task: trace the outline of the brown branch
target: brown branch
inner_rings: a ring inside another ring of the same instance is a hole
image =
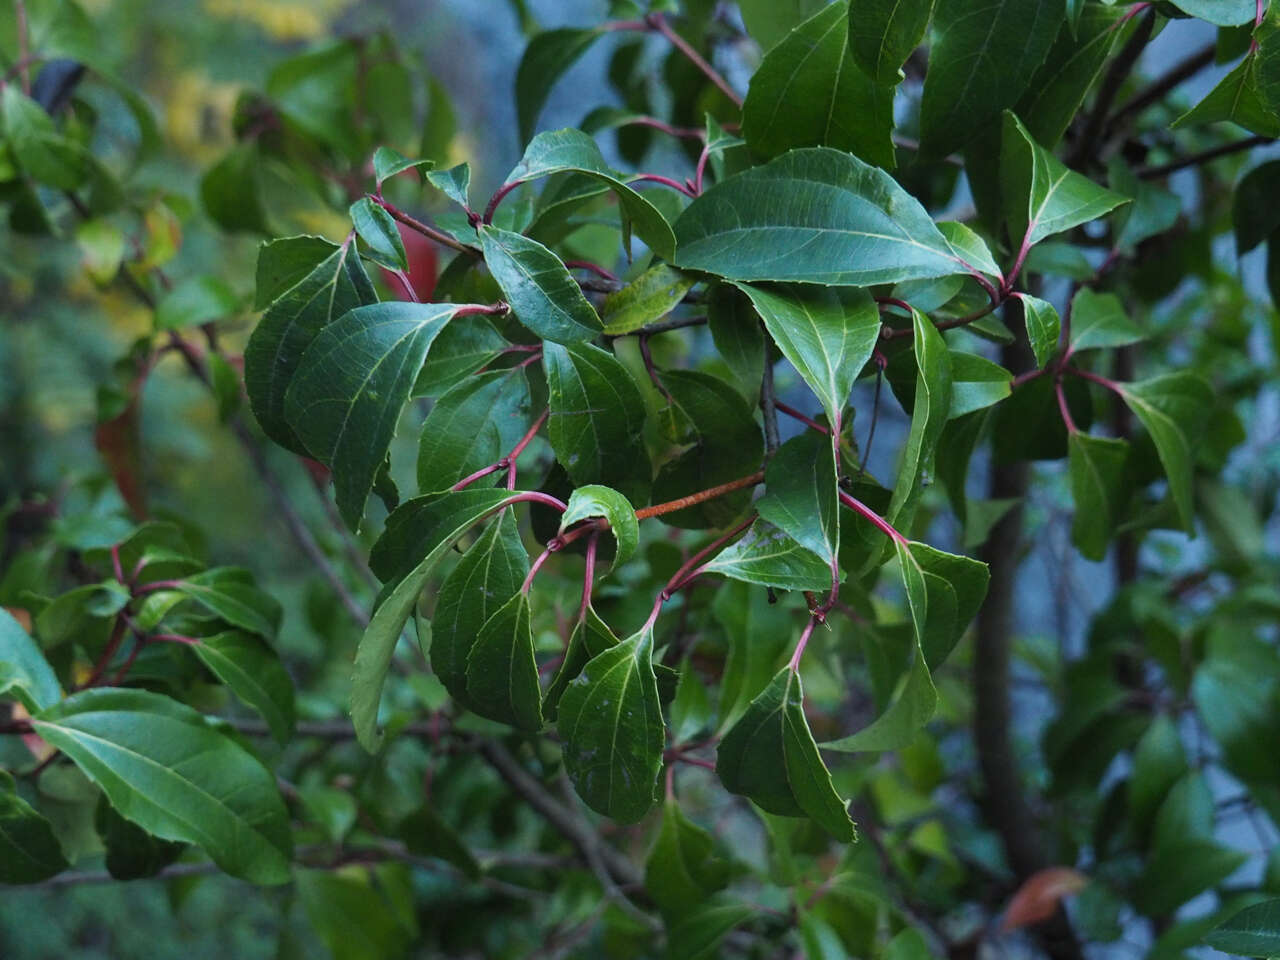
[[[1137,114],[1158,101],[1171,90],[1203,69],[1214,63],[1216,54],[1216,44],[1210,43],[1181,61],[1129,100],[1116,109],[1108,122],[1108,126],[1113,128],[1129,117]]]
[[[1106,125],[1110,109],[1121,87],[1132,71],[1140,54],[1152,38],[1156,17],[1155,9],[1149,9],[1125,45],[1111,63],[1102,81],[1092,109],[1086,118],[1084,128],[1071,153],[1067,166],[1078,167],[1084,162],[1097,160],[1095,151]]]
[[[1203,164],[1223,156],[1274,142],[1274,138],[1259,136],[1253,136],[1204,150],[1166,164],[1139,168],[1135,174],[1141,179],[1156,179],[1186,168]]]
[[[763,470],[675,500],[642,508],[636,511],[636,516],[640,520],[673,512],[746,488],[753,487],[764,480]]]

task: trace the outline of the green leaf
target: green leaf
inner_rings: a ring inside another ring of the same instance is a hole
[[[605,334],[615,336],[633,332],[664,317],[676,307],[696,282],[696,278],[659,262],[621,289],[606,296],[602,306],[602,316]]]
[[[668,935],[670,960],[708,960],[719,955],[716,950],[731,931],[757,914],[757,908],[747,903],[712,898],[685,915],[671,927]]]
[[[1195,374],[1183,371],[1159,376],[1140,382],[1120,385],[1120,395],[1150,434],[1168,479],[1170,492],[1184,529],[1194,535],[1194,518],[1192,502],[1192,481],[1193,459],[1191,441],[1213,404],[1213,391],[1207,382]]]
[[[381,265],[393,269],[404,270],[408,268],[407,254],[396,222],[386,210],[369,197],[364,197],[352,204],[348,210],[355,230],[366,245],[369,257]]]
[[[1258,165],[1248,172],[1237,185],[1233,197],[1233,222],[1235,231],[1237,255],[1242,255],[1256,247],[1280,227],[1280,207],[1270,202],[1280,188],[1280,161],[1272,161]]]
[[[413,389],[414,396],[438,396],[487,366],[508,346],[508,342],[495,328],[486,316],[479,314],[454,318],[437,337],[420,372]]]
[[[314,929],[334,960],[370,960],[403,956],[410,942],[410,932],[398,918],[387,898],[372,885],[370,876],[364,870],[336,872],[317,870],[301,870],[297,878],[298,896]]]
[[[295,717],[293,684],[278,655],[262,639],[237,631],[226,631],[215,635],[202,638],[191,647],[202,662],[243,701],[263,717],[276,740],[283,744],[289,740],[293,730]]]
[[[1056,40],[1014,108],[1014,112],[1025,120],[1029,134],[1037,142],[1050,149],[1055,147],[1071,122],[1080,112],[1084,100],[1115,46],[1125,32],[1116,26],[1123,8],[1081,3],[1073,30],[1059,32]]]
[[[1021,121],[1012,112],[1005,112],[1000,163],[1000,176],[1010,236],[1014,242],[1029,247],[1045,238],[1096,219],[1129,200],[1068,169],[1063,163],[1033,140]]]
[[[528,382],[523,369],[510,368],[485,372],[468,377],[440,396],[423,422],[418,453],[417,473],[419,489],[425,493],[445,490],[474,472],[493,463],[512,450],[527,430],[531,417],[531,403]]]
[[[234,147],[217,163],[206,172],[200,182],[200,199],[205,211],[212,220],[226,231],[271,234],[260,175],[265,163],[256,143],[241,143]]]
[[[646,411],[643,398],[629,371],[608,351],[589,344],[560,345],[546,342],[543,348],[543,366],[546,373],[549,395],[548,438],[558,460],[576,485],[599,484],[619,490],[633,502],[644,503],[648,498],[651,470],[643,436]]]
[[[903,77],[901,66],[921,42],[934,6],[934,0],[852,0],[848,12],[848,42],[851,55],[863,72],[879,84],[896,85]]]
[[[728,648],[719,689],[719,730],[731,726],[746,709],[750,702],[768,685],[793,639],[792,614],[784,604],[770,602],[770,594],[765,588],[739,581],[731,581],[720,588],[711,608],[728,639]]]
[[[1077,431],[1068,435],[1069,475],[1072,495],[1076,508],[1072,525],[1072,541],[1086,558],[1097,561],[1103,559],[1106,549],[1122,518],[1122,514],[1130,493],[1128,464],[1129,446],[1124,439],[1097,437]]]
[[[966,271],[970,268],[993,277],[1002,279],[1001,270],[995,261],[985,240],[976,232],[966,224],[953,221],[941,221],[937,226],[951,250]],[[959,284],[963,282],[961,278],[956,278]],[[917,304],[918,309],[925,309]]]
[[[590,605],[572,630],[563,660],[543,699],[543,716],[548,719],[555,719],[560,699],[571,681],[579,675],[587,662],[620,642],[618,638]]]
[[[734,376],[735,384],[753,406],[759,393],[765,360],[765,346],[758,316],[749,299],[732,284],[716,284],[710,289],[706,305],[708,326],[716,351]]]
[[[400,414],[433,340],[462,305],[389,302],[355,308],[324,328],[307,349],[284,399],[286,416],[312,456],[331,467],[338,509],[351,529],[359,529],[374,479],[384,463]]]
[[[372,160],[373,169],[376,183],[379,187],[387,180],[405,171],[415,169],[421,172],[429,171],[434,165],[434,161],[427,159],[408,159],[395,150],[386,146],[380,146],[375,150]]]
[[[785,532],[800,545],[823,559],[835,571],[840,537],[838,491],[835,456],[828,438],[813,431],[807,431],[785,442],[777,451],[767,467],[765,479],[766,494],[755,504],[760,517]]]
[[[1188,14],[1218,26],[1227,27],[1245,24],[1254,20],[1257,8],[1256,0],[1172,0],[1173,5]]]
[[[624,175],[608,166],[594,141],[579,130],[566,129],[537,134],[529,144],[520,162],[507,177],[508,183],[526,181],[565,172],[581,173],[606,185],[614,192],[625,217],[629,219],[635,232],[654,253],[666,260],[672,260],[676,245],[670,225],[654,205],[626,184]]]
[[[426,181],[465,209],[469,209],[469,192],[471,177],[471,170],[468,163],[464,162],[447,169],[438,171],[432,170],[425,174]]]
[[[831,424],[838,424],[854,383],[875,349],[880,333],[880,318],[875,302],[865,290],[853,288],[826,288],[796,285],[764,288],[739,284],[740,289],[748,295],[763,321],[772,339],[820,400]]]
[[[58,702],[62,697],[62,690],[53,669],[37,644],[7,610],[0,609],[0,697],[17,699],[31,713]]]
[[[155,876],[160,870],[174,862],[186,848],[185,844],[157,839],[116,812],[104,795],[100,795],[95,812],[95,828],[105,848],[105,865],[110,875],[117,880],[132,880]]]
[[[893,87],[876,83],[861,70],[849,50],[850,19],[845,5],[832,3],[797,26],[765,55],[752,77],[742,112],[742,135],[755,153],[770,158],[795,147],[826,146],[848,151],[877,166],[892,169],[895,159],[891,135],[893,128]]]
[[[296,453],[307,454],[305,446],[286,419],[286,393],[298,371],[304,354],[322,330],[357,306],[374,303],[378,298],[352,245],[335,246],[317,237],[294,237],[262,245],[259,252],[257,306],[271,302],[249,340],[245,352],[245,384],[252,410],[264,432],[274,441]]]
[[[564,766],[579,795],[593,809],[622,824],[637,822],[653,805],[662,761],[664,730],[657,684],[652,662],[653,637],[651,623],[636,634],[594,657],[568,686],[560,700],[558,728],[564,740]]]
[[[1182,197],[1154,183],[1138,178],[1119,156],[1109,164],[1109,176],[1112,187],[1118,192],[1133,198],[1133,203],[1119,211],[1115,219],[1115,248],[1125,253],[1133,253],[1142,242],[1152,237],[1164,234],[1174,227],[1182,213]]]
[[[1133,903],[1139,912],[1151,917],[1170,916],[1183,904],[1224,881],[1248,860],[1248,855],[1240,851],[1222,846],[1210,839],[1187,839],[1176,844],[1158,849],[1145,862],[1145,868],[1134,884]]]
[[[1113,294],[1099,294],[1083,286],[1076,294],[1071,303],[1071,348],[1073,352],[1094,348],[1110,348],[1128,345],[1146,339],[1146,334],[1134,324],[1127,315],[1119,298]]]
[[[22,92],[17,84],[8,83],[0,96],[0,107],[3,111],[3,131],[14,158],[21,169],[42,184],[62,190],[74,191],[83,186],[91,168],[91,158],[83,146],[59,133],[50,117],[40,105]]]
[[[675,404],[662,413],[665,418],[680,417],[692,426],[692,436],[677,438],[693,445],[678,457],[664,464],[654,482],[652,498],[660,503],[738,479],[759,469],[763,452],[763,439],[752,408],[748,406],[740,393],[718,378],[697,371],[670,370],[662,372],[662,382]],[[661,515],[664,523],[688,528],[727,525],[740,516],[750,499],[750,490],[745,490],[717,498],[696,506]]]
[[[1061,328],[1060,317],[1055,307],[1048,302],[1024,293],[1015,293],[1023,307],[1024,323],[1037,366],[1043,369],[1057,351]]]
[[[727,886],[730,876],[729,862],[715,856],[712,836],[686,817],[673,799],[668,798],[664,805],[661,828],[645,865],[645,888],[668,921],[675,921],[699,907],[711,896]]]
[[[414,854],[439,858],[455,865],[469,878],[476,879],[481,876],[482,868],[456,831],[430,804],[425,804],[402,821],[398,830],[408,849]]]
[[[258,884],[284,883],[290,879],[289,859],[292,845],[287,811],[277,791],[274,777],[259,761],[231,739],[211,728],[197,711],[163,696],[140,690],[118,689],[89,689],[76,694],[32,717],[33,728],[45,741],[64,752],[93,781],[100,786],[118,813],[158,838],[199,844],[225,872]]]
[[[1259,58],[1257,54],[1249,54],[1198,103],[1170,125],[1172,129],[1224,121],[1233,122],[1258,135],[1269,137],[1280,137],[1280,118],[1273,107],[1264,101],[1259,92]]]
[[[821,744],[821,749],[845,753],[876,752],[902,749],[912,743],[935,713],[938,697],[928,667],[920,653],[915,653],[900,687],[892,697],[887,708],[871,724],[854,734]]]
[[[560,28],[537,33],[527,45],[517,68],[515,82],[516,108],[520,140],[525,144],[533,135],[538,117],[554,85],[569,68],[580,59],[602,33],[599,29]]]
[[[239,299],[226,283],[217,277],[205,275],[190,278],[180,283],[162,297],[157,306],[154,321],[157,330],[167,330],[199,325],[235,314],[239,309]]]
[[[253,586],[247,571],[239,568],[215,568],[178,581],[174,588],[229,624],[254,634],[269,638],[274,636],[279,627],[282,611],[279,603],[272,597]]]
[[[1150,824],[1158,808],[1175,783],[1189,771],[1185,750],[1175,724],[1167,715],[1161,714],[1154,718],[1134,751],[1132,776],[1129,781],[1128,794],[1129,806],[1137,824]]]
[[[826,0],[740,0],[738,5],[748,33],[765,52],[771,49],[798,23],[809,17],[825,5]]]
[[[552,251],[536,241],[515,233],[490,226],[481,226],[480,237],[486,263],[519,321],[540,338],[565,344],[591,339],[602,331],[600,319],[563,263]]]
[[[910,523],[926,476],[932,473],[937,444],[949,416],[952,390],[951,356],[941,335],[928,317],[913,309],[913,353],[916,361],[917,375],[910,429],[886,518],[891,525],[905,527]]]
[[[378,708],[384,681],[396,644],[428,578],[459,536],[484,516],[499,509],[513,496],[512,492],[493,489],[468,489],[435,496],[418,497],[403,504],[388,517],[386,529],[369,556],[372,570],[389,585],[357,647],[351,693],[352,718],[359,742],[372,753],[378,748],[381,739],[376,729]]]
[[[542,725],[541,694],[530,623],[530,606],[526,593],[519,591],[495,611],[482,626],[467,657],[466,679],[467,705],[479,715],[535,733]]]
[[[1065,16],[1064,0],[996,0],[977,10],[969,0],[938,0],[933,20],[935,38],[931,46],[928,69],[920,106],[921,155],[937,159],[966,146],[1005,110],[1015,104],[1024,93],[1049,52]]]
[[[763,520],[757,520],[742,538],[723,551],[704,566],[707,573],[718,573],[731,579],[786,590],[827,591],[831,586],[831,568],[821,557],[802,546],[782,530]]]
[[[637,551],[639,544],[639,524],[633,507],[626,497],[617,491],[601,485],[586,485],[575,489],[569,499],[566,510],[561,518],[560,533],[564,533],[571,525],[592,517],[606,518],[617,545],[616,552],[612,566],[624,564]]]
[[[453,697],[464,706],[470,706],[467,690],[467,661],[483,626],[519,591],[529,568],[528,557],[520,539],[514,514],[507,509],[485,529],[441,583],[431,620],[430,661],[433,671]]]
[[[714,185],[691,203],[674,225],[678,247],[675,265],[741,281],[786,280],[833,285],[859,286],[941,276],[964,272],[952,249],[924,208],[884,171],[843,152],[827,148],[807,148],[793,151]]]
[[[840,842],[854,842],[855,831],[844,802],[836,793],[811,734],[803,710],[803,695],[800,677],[791,667],[784,667],[725,736],[718,747],[716,770],[727,790],[747,797],[766,811],[785,816],[809,816]]]
[[[1228,954],[1253,957],[1269,957],[1280,955],[1280,899],[1272,899],[1247,907],[1216,927],[1204,937],[1204,942],[1213,948]]]
[[[980,355],[958,351],[949,351],[949,355],[952,377],[952,388],[947,419],[955,419],[976,411],[989,407],[1010,396],[1012,375],[1008,370]]]
[[[0,774],[0,884],[26,884],[37,883],[57,874],[70,866],[49,821],[19,796],[14,789],[12,779],[6,774]]]

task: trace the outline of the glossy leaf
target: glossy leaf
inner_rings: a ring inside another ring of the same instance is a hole
[[[529,568],[528,556],[520,540],[514,514],[507,509],[485,529],[441,583],[431,619],[430,657],[432,670],[459,703],[469,707],[467,689],[467,661],[483,626],[519,591]]]
[[[865,290],[845,288],[834,289],[806,286],[755,287],[743,284],[739,287],[748,295],[763,321],[770,336],[822,403],[830,423],[838,423],[856,379],[875,349],[880,333],[880,319],[876,304]]]
[[[966,146],[1006,109],[1017,103],[1048,54],[1065,16],[1064,0],[998,0],[978,9],[967,0],[938,0],[932,21],[936,37],[930,49],[929,67],[921,101],[921,153],[935,159]]]
[[[771,603],[768,589],[741,581],[731,581],[721,588],[712,604],[714,616],[726,633],[729,645],[719,689],[718,728],[722,730],[733,724],[751,702],[768,684],[778,669],[785,652],[795,638],[794,614],[782,604]]]
[[[285,415],[313,457],[332,468],[338,510],[351,528],[358,530],[374,479],[385,460],[401,412],[432,342],[461,305],[392,302],[358,307],[323,329],[307,349],[285,397]]]
[[[414,385],[413,395],[437,397],[487,366],[509,345],[485,315],[455,317],[436,338]]]
[[[784,280],[837,285],[867,285],[950,275],[964,270],[927,212],[885,172],[843,152],[827,148],[793,150],[768,163],[732,177],[708,189],[689,206],[674,225],[678,247],[675,265],[741,281]]]
[[[735,384],[751,404],[758,396],[765,360],[765,343],[758,316],[751,302],[741,291],[731,284],[716,284],[710,291],[706,307],[709,330],[717,353],[733,375]]]
[[[905,526],[911,520],[926,475],[932,473],[937,444],[950,413],[952,385],[951,358],[944,340],[931,321],[918,311],[913,310],[913,352],[916,362],[917,374],[911,423],[903,456],[886,519],[893,526]]]
[[[614,336],[633,332],[646,325],[660,320],[674,309],[694,285],[697,279],[665,264],[656,264],[621,289],[607,296],[601,306],[605,333]]]
[[[265,433],[274,441],[295,452],[306,454],[306,448],[286,418],[286,393],[298,371],[303,356],[321,331],[356,307],[376,302],[377,297],[352,244],[338,247],[316,237],[295,237],[267,243],[261,248],[258,265],[258,307],[271,303],[256,327],[245,349],[245,386],[254,414]]]
[[[1174,129],[1225,121],[1233,122],[1260,136],[1273,137],[1280,136],[1280,117],[1275,108],[1264,101],[1259,91],[1258,56],[1250,53],[1198,103],[1171,124]]]
[[[286,743],[294,730],[294,686],[278,655],[262,639],[237,631],[226,631],[201,639],[191,646],[198,658],[238,697],[262,716],[276,740]]]
[[[1280,900],[1272,899],[1250,906],[1232,916],[1205,936],[1204,941],[1213,948],[1228,954],[1253,957],[1267,957],[1280,955]]]
[[[564,764],[577,792],[590,807],[620,823],[635,823],[653,806],[664,745],[664,727],[652,660],[653,638],[651,625],[593,658],[565,690],[559,704],[558,728],[564,741]]]
[[[389,585],[360,641],[355,658],[351,697],[352,718],[360,744],[373,753],[382,741],[377,729],[377,713],[385,678],[397,642],[427,579],[458,537],[480,519],[500,508],[513,494],[509,491],[490,489],[469,489],[436,496],[421,497],[404,503],[388,517],[386,529],[370,554],[370,567]]]
[[[1029,247],[1043,239],[1100,217],[1129,200],[1069,169],[1058,159],[1034,141],[1020,120],[1006,111],[1000,163],[1000,176],[1011,238]]]
[[[659,256],[667,260],[672,260],[676,245],[670,225],[653,203],[627,185],[624,176],[608,166],[594,141],[580,130],[566,129],[538,134],[529,144],[522,159],[507,177],[508,182],[520,182],[566,172],[578,172],[604,184],[615,193],[623,213],[637,235]]]
[[[877,83],[889,85],[897,84],[903,77],[901,67],[913,50],[920,44],[934,6],[934,0],[852,0],[848,12],[848,39],[850,52],[856,64]]]
[[[560,699],[569,683],[579,675],[587,662],[619,643],[619,639],[589,604],[583,615],[574,626],[561,664],[543,698],[543,715],[548,719],[555,719]]]
[[[828,563],[812,551],[802,546],[786,533],[766,521],[758,520],[742,538],[724,550],[704,566],[707,573],[717,573],[735,580],[786,590],[827,591],[831,586],[831,571]]]
[[[268,638],[275,636],[282,614],[279,602],[253,585],[247,571],[237,568],[215,568],[178,581],[174,588],[229,624],[251,633]]]
[[[348,210],[355,230],[366,245],[369,256],[379,264],[393,269],[404,270],[408,268],[407,254],[396,222],[385,209],[370,198],[364,197],[352,204]]]
[[[938,696],[928,668],[922,656],[916,654],[900,686],[895,692],[885,710],[870,724],[858,732],[839,739],[821,744],[822,749],[846,753],[875,752],[904,749],[920,735],[920,731],[933,716],[937,707]]]
[[[619,490],[632,502],[647,502],[651,469],[642,436],[646,413],[643,398],[629,371],[610,352],[589,344],[560,345],[546,342],[543,349],[543,365],[547,378],[550,414],[546,432],[557,458],[576,485],[599,484]]]
[[[469,193],[471,177],[471,169],[468,163],[464,162],[443,170],[431,170],[425,174],[426,181],[465,209],[469,208]]]
[[[1172,0],[1174,6],[1186,13],[1215,25],[1226,27],[1241,25],[1253,21],[1257,8],[1256,0]]]
[[[116,811],[151,834],[166,839],[197,844],[226,872],[258,884],[282,883],[290,880],[289,861],[291,842],[288,817],[271,772],[233,740],[210,727],[199,713],[168,698],[147,691],[103,688],[82,691],[32,717],[38,735],[62,751],[104,791]]]
[[[317,870],[299,870],[297,885],[298,897],[320,940],[327,948],[334,960],[369,960],[373,958],[401,956],[410,942],[409,932],[397,917],[386,897],[373,886],[371,879],[364,870],[337,872]]]
[[[628,500],[618,491],[599,485],[585,485],[574,490],[567,504],[567,509],[561,517],[560,530],[561,534],[572,525],[593,517],[604,518],[616,543],[616,552],[613,563],[614,567],[623,564],[634,555],[639,545],[639,524],[634,509]]]
[[[519,321],[539,337],[558,343],[567,344],[589,339],[601,332],[602,322],[560,259],[542,244],[516,233],[488,226],[479,230],[486,263]]]
[[[766,494],[755,504],[760,517],[783,531],[800,545],[815,554],[835,568],[840,536],[838,493],[835,458],[828,438],[811,430],[784,442],[769,462],[765,478]]]
[[[1028,339],[1034,355],[1037,366],[1043,368],[1050,361],[1057,350],[1060,336],[1061,321],[1056,308],[1048,302],[1024,293],[1018,293],[1017,296],[1023,307],[1023,314]]]
[[[950,401],[948,407],[948,419],[955,419],[976,411],[987,408],[1010,396],[1012,375],[1008,370],[978,354],[956,351],[949,351],[952,380]]]
[[[16,698],[30,713],[56,703],[62,696],[62,690],[54,672],[39,646],[6,610],[0,609],[0,698]]]
[[[1071,347],[1073,352],[1093,348],[1110,348],[1128,345],[1146,339],[1146,334],[1128,317],[1120,300],[1116,295],[1107,293],[1099,294],[1086,287],[1077,292],[1071,304]]]
[[[409,170],[429,171],[434,165],[434,161],[427,159],[411,159],[402,155],[392,148],[380,145],[375,151],[372,160],[375,182],[379,186],[387,180]]]
[[[1168,479],[1171,495],[1184,529],[1194,534],[1192,495],[1193,456],[1191,443],[1213,402],[1213,392],[1208,383],[1193,372],[1176,372],[1135,383],[1121,385],[1120,395],[1151,436]]]
[[[532,417],[528,382],[523,370],[512,368],[485,372],[468,377],[440,396],[423,422],[417,465],[418,487],[423,492],[443,491],[474,472],[495,462],[513,449],[528,428]]]
[[[893,128],[893,88],[876,82],[861,70],[849,49],[850,21],[845,5],[835,4],[825,6],[795,28],[766,54],[753,76],[742,110],[742,135],[755,153],[770,158],[795,147],[826,146],[848,151],[879,167],[893,168],[895,160],[891,135]]]
[[[799,675],[789,667],[782,669],[720,742],[717,753],[717,772],[728,791],[746,796],[768,812],[786,816],[809,816],[840,842],[853,842],[856,833],[844,803],[836,793],[829,774],[823,764],[804,715],[802,685]]]
[[[467,705],[482,716],[528,731],[536,731],[542,726],[541,697],[530,623],[530,609],[527,594],[518,592],[484,622],[467,656],[466,681]]]
[[[1072,525],[1072,541],[1085,558],[1100,561],[1123,516],[1122,512],[1129,494],[1129,444],[1122,439],[1091,436],[1080,431],[1068,436],[1070,482],[1072,495],[1076,508]]]

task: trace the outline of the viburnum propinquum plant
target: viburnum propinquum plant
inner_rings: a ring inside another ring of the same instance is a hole
[[[162,275],[182,208],[134,177],[157,135],[144,102],[93,60],[91,25],[71,3],[12,3],[0,184],[14,234],[75,235],[96,282],[132,293],[155,318],[100,394],[98,442],[121,505],[108,521],[73,523],[55,502],[32,533],[10,522],[1,599],[0,696],[8,703],[0,816],[0,880],[51,884],[75,859],[102,855],[115,878],[225,873],[285,890],[335,956],[801,957],[969,957],[1008,936],[1053,958],[1111,941],[1168,958],[1202,943],[1255,956],[1280,955],[1280,874],[1280,651],[1275,508],[1275,318],[1264,287],[1280,288],[1280,163],[1255,158],[1280,131],[1280,14],[1262,1],[898,0],[617,3],[602,21],[532,33],[514,79],[522,157],[489,195],[474,188],[468,162],[449,165],[449,101],[381,32],[286,59],[235,107],[236,144],[200,182],[204,223],[260,243],[252,301],[247,274]],[[323,653],[280,655],[281,604],[243,567],[212,563],[177,509],[159,517],[147,507],[136,466],[143,384],[167,355],[213,390],[225,429],[246,452],[304,564],[332,600]],[[552,88],[589,50],[608,47],[609,90],[581,87],[581,124],[539,130]],[[138,151],[130,168],[96,136],[110,96],[135,113]],[[301,463],[333,499],[323,534],[292,503]],[[96,847],[44,808],[52,796],[94,810]],[[290,232],[304,206],[350,217],[345,236]],[[1059,634],[1020,626],[1028,611],[1063,609]],[[1236,272],[1236,256],[1267,242],[1267,269]],[[30,490],[14,490],[9,517],[34,517]],[[1197,100],[1186,89],[1216,68],[1221,79]]]

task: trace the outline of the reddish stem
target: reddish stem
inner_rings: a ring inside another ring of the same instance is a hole
[[[1123,389],[1120,384],[1105,377],[1077,367],[1066,367],[1063,371],[1095,383],[1108,389],[1118,394],[1123,394]]]
[[[709,159],[710,144],[707,141],[703,146],[696,165],[693,183],[693,189],[694,193],[700,195],[702,191],[705,169]]]
[[[587,541],[585,560],[585,566],[581,601],[578,619],[583,621],[590,606],[593,587],[595,564],[600,530],[595,530]]]
[[[662,175],[645,173],[636,175],[632,178],[632,182],[639,182],[643,181],[654,182],[674,189],[691,198],[698,196],[690,187],[671,178]]]
[[[1039,368],[1022,373],[1013,378],[1010,382],[1011,391],[1015,390],[1025,384],[1034,380],[1043,375],[1047,372],[1047,368]]]
[[[648,116],[637,116],[624,121],[620,126],[637,125],[649,127],[677,138],[705,140],[705,131],[698,128],[677,127],[656,118]]]
[[[127,622],[123,615],[117,617],[107,644],[89,676],[78,688],[83,689],[92,687],[99,683],[105,673],[110,662],[119,649],[127,630]]]
[[[751,526],[755,519],[753,514],[725,534],[717,538],[697,552],[678,569],[658,595],[646,626],[651,626],[655,622],[663,604],[677,591],[694,579],[701,571],[696,569],[709,554],[721,548]]]
[[[526,491],[515,494],[507,501],[507,505],[522,502],[537,503],[554,508],[562,514],[567,510],[567,506],[564,502],[553,496],[539,491]]]
[[[604,279],[615,283],[619,281],[617,276],[603,267],[590,261],[582,260],[564,260],[564,265],[570,269],[584,269],[596,274]]]
[[[645,17],[645,23],[652,29],[660,33],[692,63],[740,109],[743,105],[743,100],[720,74],[682,37],[670,27],[661,13],[652,13]]]
[[[840,502],[870,522],[884,534],[896,543],[904,544],[908,543],[908,539],[882,517],[863,503],[844,491],[839,491]]]
[[[563,545],[559,538],[553,538],[546,546],[543,552],[533,562],[520,591],[527,596],[531,588],[533,581],[541,567],[551,555],[559,550]]]
[[[478,248],[464,244],[447,234],[418,220],[379,197],[374,195],[369,195],[370,199],[377,203],[396,220],[441,245],[477,257],[482,255]]]
[[[775,407],[778,411],[783,413],[804,424],[810,428],[824,434],[832,434],[829,429],[798,410],[780,401],[775,401]]]
[[[1069,433],[1074,434],[1079,431],[1070,414],[1061,378],[1058,378],[1055,382],[1055,391],[1058,405],[1062,419]]]
[[[504,184],[493,194],[484,211],[482,218],[484,224],[491,224],[494,215],[498,206],[506,195],[519,186],[523,181],[516,180]]]
[[[798,672],[800,662],[815,627],[819,619],[815,616],[810,618],[801,635],[788,665],[789,669],[793,672]]]
[[[456,318],[474,315],[504,315],[510,312],[510,305],[504,301],[498,301],[492,304],[468,304],[458,307],[452,316]]]

